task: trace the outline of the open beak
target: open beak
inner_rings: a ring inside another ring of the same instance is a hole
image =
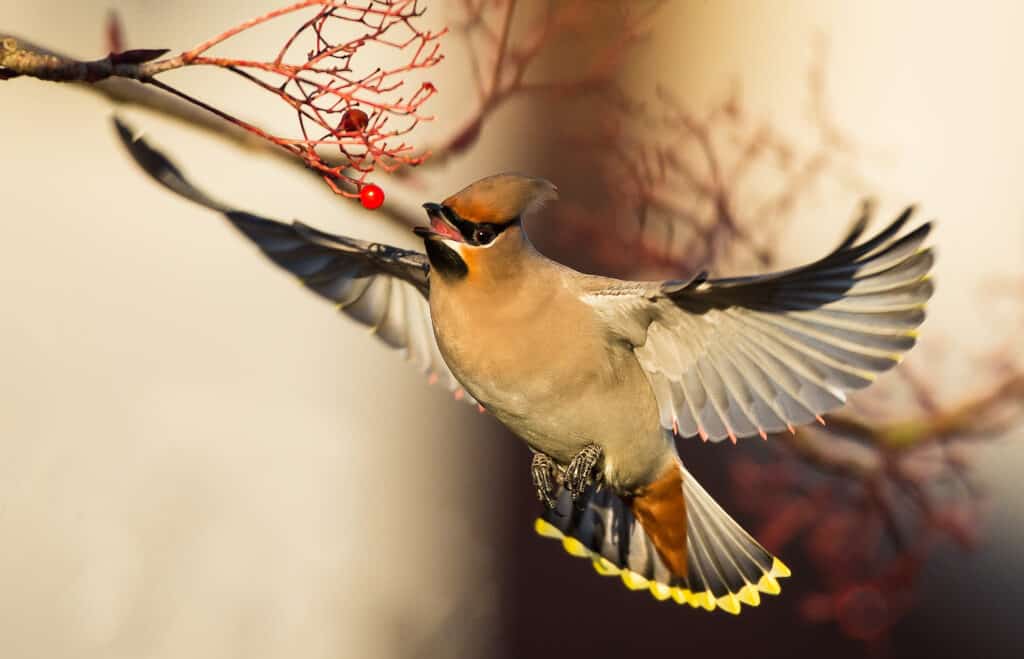
[[[426,211],[430,222],[430,227],[417,227],[413,229],[415,234],[423,238],[434,237],[451,240],[459,242],[465,242],[461,234],[444,216],[441,205],[429,202],[422,205]]]

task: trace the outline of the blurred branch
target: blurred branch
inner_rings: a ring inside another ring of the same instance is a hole
[[[662,2],[636,2],[598,8],[591,0],[546,1],[543,10],[530,15],[520,0],[461,0],[462,14],[452,29],[463,38],[470,53],[469,60],[477,98],[475,111],[456,128],[451,135],[429,150],[434,155],[429,162],[434,167],[476,145],[486,122],[494,112],[514,98],[537,94],[577,94],[612,86],[629,49],[645,37],[650,19]],[[616,36],[587,52],[582,61],[582,73],[555,79],[542,79],[536,72],[557,46],[564,45],[566,39],[577,38],[588,29],[596,14],[610,8],[618,13]],[[526,24],[512,38],[513,26],[518,22]]]
[[[937,390],[942,356],[930,357],[927,377],[906,362],[876,395],[884,404],[862,415],[850,410],[828,417],[827,427],[799,429],[795,434],[775,437],[776,459],[767,465],[744,461],[733,470],[733,485],[752,512],[763,520],[762,539],[777,548],[799,539],[823,582],[820,590],[806,598],[801,609],[808,621],[834,621],[847,636],[869,642],[881,640],[913,607],[916,581],[937,542],[951,540],[967,550],[978,544],[985,511],[986,493],[973,477],[973,453],[980,445],[1019,435],[1024,428],[1024,359],[1018,335],[1024,327],[1024,288],[1016,278],[1005,277],[996,285],[984,284],[985,312],[1006,314],[995,325],[1006,328],[1007,340],[995,343],[985,355],[968,355],[978,382],[967,389],[971,392],[948,401]],[[993,291],[1008,298],[1012,308],[999,311],[992,299]]]
[[[569,209],[559,235],[578,242],[583,233],[600,268],[627,275],[642,267],[644,276],[676,276],[715,266],[720,271],[739,266],[763,269],[777,264],[783,227],[794,217],[801,202],[828,180],[847,185],[860,178],[848,172],[857,150],[828,116],[820,68],[813,68],[809,80],[809,133],[814,140],[804,147],[767,121],[753,119],[737,85],[704,111],[695,111],[662,87],[656,90],[654,104],[643,104],[612,88],[584,101],[602,108],[600,119],[567,137],[567,146],[599,174],[605,202],[588,209]],[[859,195],[864,193],[864,185],[855,185]],[[621,227],[617,233],[606,228]]]
[[[893,409],[914,409],[912,413],[890,422],[846,413],[829,416],[825,428],[806,428],[774,437],[775,461],[765,464],[742,459],[731,472],[739,501],[765,522],[760,537],[776,549],[802,536],[804,548],[822,577],[824,590],[805,599],[803,613],[810,621],[834,620],[848,636],[871,642],[883,637],[912,607],[915,581],[936,542],[948,538],[969,549],[977,543],[986,495],[971,477],[972,448],[980,442],[998,440],[1024,428],[1024,366],[998,347],[991,355],[989,372],[981,372],[979,392],[946,402],[935,392],[935,375],[926,381],[905,364],[897,371],[901,376],[880,393]]]
[[[829,416],[828,425],[822,430],[814,429],[815,433],[825,432],[862,441],[881,449],[897,452],[911,450],[925,443],[1001,435],[1024,419],[1024,372],[1013,371],[990,383],[982,393],[945,405],[935,404],[932,392],[919,381],[908,381],[907,387],[920,388],[921,396],[927,391],[926,403],[918,403],[923,408],[920,415],[900,421],[888,423],[872,423],[862,418],[838,414]]]

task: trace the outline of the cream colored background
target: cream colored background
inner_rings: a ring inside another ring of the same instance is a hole
[[[20,80],[1,84],[3,157],[0,277],[0,654],[6,657],[292,657],[488,656],[500,630],[501,590],[490,509],[507,494],[493,488],[492,425],[423,384],[399,359],[278,273],[218,220],[147,182],[113,140],[107,103],[75,89]],[[999,316],[984,314],[988,278],[1020,270],[1024,257],[1024,93],[1019,82],[1021,6],[1015,3],[670,2],[649,43],[630,63],[636,90],[661,80],[697,107],[723,92],[737,73],[751,107],[799,133],[814,38],[827,34],[829,93],[838,121],[866,147],[863,169],[882,193],[883,213],[919,200],[925,215],[939,218],[939,291],[924,335],[949,357],[943,385],[952,396],[971,384],[972,355],[1005,334]],[[135,110],[127,115],[218,196],[273,217],[302,219],[325,229],[378,239],[409,241],[367,214],[336,202],[315,181]],[[1022,599],[1017,573],[1024,516],[1018,479],[1022,453],[1019,436],[984,453],[980,473],[991,489],[993,510],[985,550],[966,559],[954,552],[936,562],[926,588],[935,615],[955,615],[948,602],[976,596],[979,582],[997,588],[1001,598]],[[185,48],[275,2],[139,2],[119,2],[130,46]],[[83,56],[101,54],[105,2],[8,2],[0,2],[0,27]],[[428,189],[396,203],[439,197],[485,171],[530,166],[527,132],[511,107],[485,135],[484,148],[442,172]],[[786,239],[794,262],[814,255],[835,239],[850,211],[821,198],[809,205]],[[439,116],[458,117],[468,109],[457,50],[440,75]],[[197,75],[187,86],[207,98],[230,93],[216,79]],[[1013,608],[992,605],[995,633],[1011,633]]]
[[[400,358],[285,277],[217,217],[175,197],[145,179],[114,139],[109,103],[74,88],[21,81],[3,85],[3,238],[0,242],[0,369],[0,657],[352,657],[439,656],[486,654],[497,614],[498,594],[486,499],[492,466],[481,435],[494,434],[494,427],[402,362]],[[328,230],[412,245],[410,238],[352,204],[340,204],[317,180],[141,112],[124,113],[214,195],[283,220],[298,217]],[[234,0],[214,3],[119,2],[129,43],[182,49],[278,3]],[[0,4],[2,27],[85,58],[102,53],[106,2]],[[199,75],[182,83],[206,99],[234,101],[223,77]]]

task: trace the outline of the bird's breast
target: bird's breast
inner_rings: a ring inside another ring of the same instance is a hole
[[[575,390],[599,375],[607,360],[602,359],[603,338],[593,316],[583,304],[570,296],[549,292],[524,300],[474,300],[472,296],[442,295],[432,301],[432,317],[440,349],[450,368],[471,393],[487,407],[507,409],[511,413],[528,414],[541,402]]]
[[[603,326],[590,307],[570,292],[549,289],[535,292],[526,299],[478,299],[445,289],[431,292],[431,309],[438,344],[449,367],[470,394],[535,449],[544,452],[563,464],[588,443],[609,445],[635,437],[644,424],[636,415],[649,416],[656,426],[657,417],[649,387],[631,351],[609,341]]]

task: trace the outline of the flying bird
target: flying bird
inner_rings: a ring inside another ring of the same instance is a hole
[[[777,594],[789,570],[736,523],[687,471],[676,450],[676,436],[721,441],[792,430],[845,403],[847,392],[867,386],[914,345],[933,287],[929,275],[935,257],[923,244],[931,228],[928,222],[904,233],[912,209],[866,240],[867,212],[834,251],[808,265],[766,275],[714,279],[703,273],[688,280],[627,281],[581,273],[546,257],[531,246],[523,220],[557,196],[556,187],[544,179],[509,173],[482,178],[439,203],[424,203],[428,224],[413,231],[424,240],[425,253],[329,234],[299,222],[281,223],[226,206],[195,187],[169,160],[117,122],[118,133],[134,158],[148,174],[172,191],[220,213],[277,264],[396,349],[462,399],[481,406],[523,439],[534,453],[529,472],[544,510],[534,524],[539,535],[557,539],[570,554],[588,559],[601,575],[618,575],[628,588],[649,590],[656,598],[739,614],[742,605],[757,606],[763,594]]]

